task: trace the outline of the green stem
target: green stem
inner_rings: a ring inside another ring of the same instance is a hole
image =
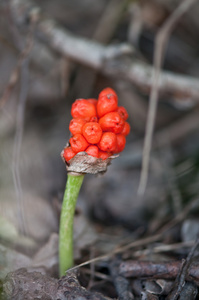
[[[60,220],[59,243],[59,268],[60,276],[65,275],[66,271],[73,266],[74,262],[73,261],[73,222],[76,203],[79,192],[85,175],[76,175],[68,174],[68,176],[62,207]]]

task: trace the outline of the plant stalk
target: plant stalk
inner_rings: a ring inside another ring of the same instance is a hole
[[[68,174],[68,176],[65,190],[63,202],[61,211],[59,233],[59,272],[60,276],[65,275],[66,271],[74,265],[73,256],[73,223],[76,203],[78,196],[84,177],[84,175],[74,174]]]

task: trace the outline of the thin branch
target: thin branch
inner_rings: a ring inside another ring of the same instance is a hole
[[[191,246],[195,245],[195,241],[191,240],[191,241],[175,243],[173,244],[164,244],[164,243],[153,247],[151,250],[151,248],[147,249],[139,250],[133,252],[133,256],[134,258],[138,258],[149,255],[153,253],[164,253],[174,251],[172,252],[180,251],[183,249],[193,247]]]
[[[192,248],[187,257],[182,267],[179,277],[177,281],[177,286],[167,298],[167,300],[177,300],[177,299],[181,292],[185,283],[185,281],[189,273],[189,266],[191,269],[191,261],[193,256],[197,249],[199,245],[199,240],[198,238],[195,244]],[[193,274],[192,277],[194,277]]]
[[[146,188],[148,177],[148,173],[150,156],[152,141],[153,134],[158,101],[159,89],[159,84],[161,69],[167,45],[168,40],[171,32],[179,20],[188,10],[193,4],[196,0],[184,0],[177,8],[168,19],[159,31],[157,35],[154,56],[154,71],[152,79],[152,89],[150,95],[149,104],[149,108],[146,126],[146,132],[144,142],[143,157],[141,175],[138,191],[138,195],[143,196]]]
[[[36,33],[37,37],[48,44],[50,48],[75,61],[91,68],[106,75],[121,78],[131,82],[145,92],[145,93],[150,91],[152,84],[153,67],[138,60],[132,46],[123,44],[106,46],[88,39],[73,35],[67,30],[62,28],[50,19],[43,17],[41,10],[37,7],[29,0],[21,0],[15,1],[11,0],[10,2],[17,22],[18,22],[19,26],[27,27],[27,21],[34,15],[37,20]],[[191,98],[199,101],[199,88],[198,79],[189,76],[185,76],[164,71],[159,76],[159,93],[166,93],[170,95],[178,95],[179,99]]]

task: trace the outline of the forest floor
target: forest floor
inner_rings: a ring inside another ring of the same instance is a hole
[[[198,251],[199,247],[199,190],[199,86],[198,82],[199,70],[199,4],[195,1],[150,0],[136,1],[104,0],[76,0],[40,1],[10,0],[0,2],[0,183],[0,291],[2,299],[98,299],[151,300],[198,299],[199,273]],[[67,173],[60,154],[70,136],[68,126],[71,119],[70,108],[74,100],[80,98],[97,98],[100,91],[109,86],[117,92],[120,104],[128,109],[131,131],[125,149],[119,157],[113,160],[106,173],[98,176],[86,175],[78,198],[74,226],[74,249],[75,267],[60,279],[58,273],[58,244],[59,220]]]

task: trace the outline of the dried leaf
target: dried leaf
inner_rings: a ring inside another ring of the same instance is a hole
[[[161,294],[162,289],[161,288],[155,281],[147,280],[145,283],[145,288],[148,294],[149,293],[154,294],[159,294],[157,295]]]
[[[41,247],[35,255],[32,262],[31,267],[31,269],[34,269],[34,271],[39,271],[43,274],[50,274],[54,275],[53,272],[58,269],[58,234],[53,232],[50,236],[49,240],[45,243],[43,247]]]
[[[87,174],[93,174],[102,173],[106,172],[108,166],[111,162],[111,159],[116,157],[118,156],[112,156],[109,158],[105,160],[100,159],[102,158],[97,158],[89,155],[85,152],[80,152],[75,155],[69,162],[69,163],[64,160],[63,155],[63,150],[61,153],[62,160],[63,159],[66,164],[66,168],[68,172],[82,173]]]

